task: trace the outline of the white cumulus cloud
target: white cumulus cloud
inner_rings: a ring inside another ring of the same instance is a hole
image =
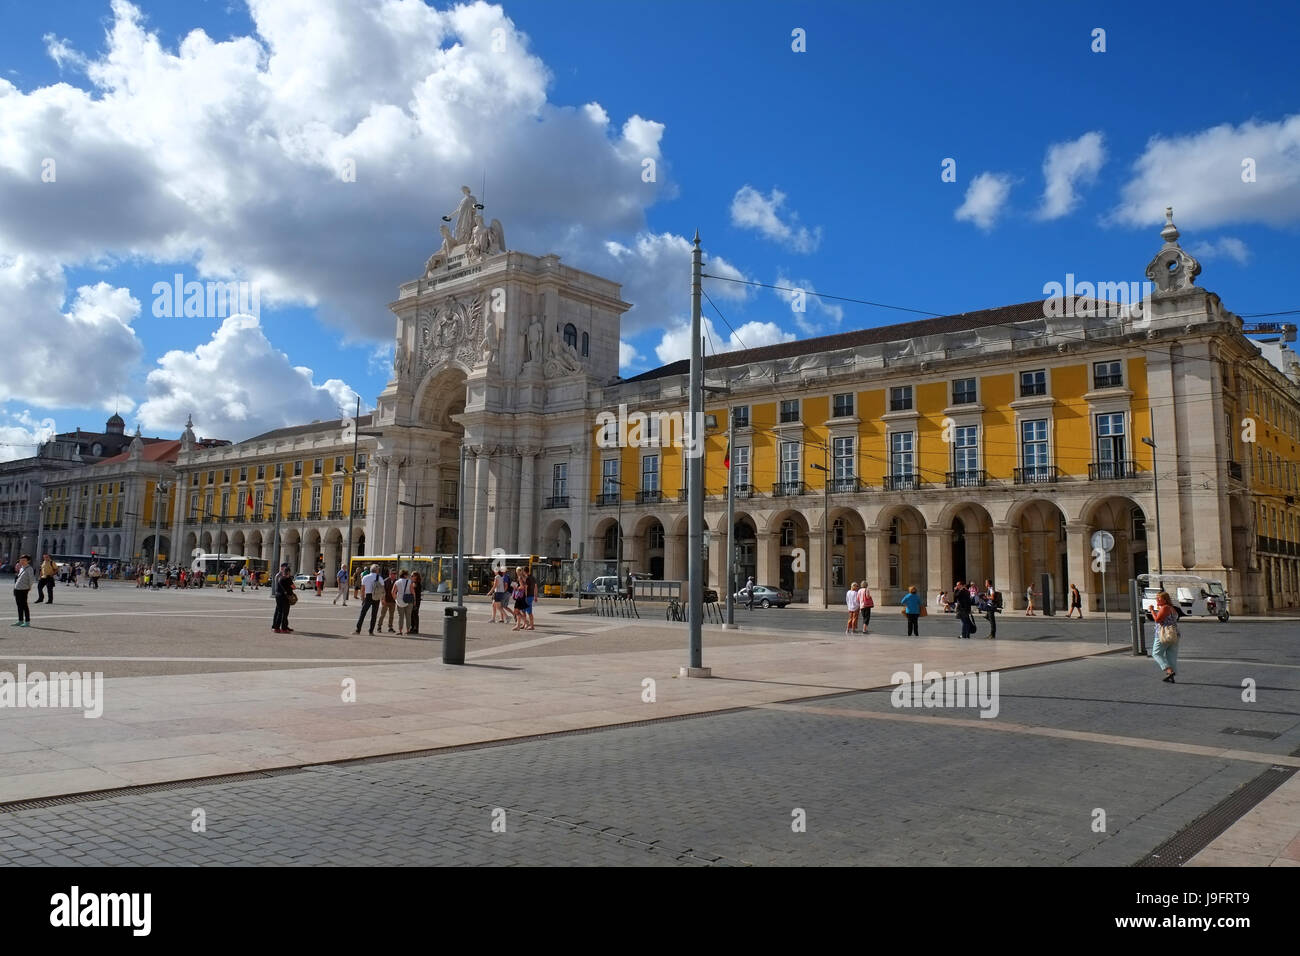
[[[1075,140],[1057,143],[1050,146],[1043,164],[1045,187],[1037,217],[1043,220],[1057,219],[1069,213],[1078,205],[1080,198],[1076,190],[1076,184],[1090,184],[1094,182],[1106,156],[1103,133],[1092,131],[1084,134]]]
[[[1206,260],[1223,259],[1229,259],[1241,265],[1247,264],[1250,258],[1250,251],[1245,242],[1237,238],[1225,236],[1213,241],[1201,241],[1191,246],[1188,251],[1195,257]]]
[[[163,354],[145,382],[148,396],[136,412],[144,429],[162,434],[180,433],[187,416],[193,414],[196,431],[207,437],[240,440],[273,428],[335,418],[354,409],[357,393],[338,378],[316,384],[311,369],[293,365],[288,356],[273,346],[266,337],[257,318],[246,314],[227,317],[208,342],[191,351],[175,350]]]
[[[968,187],[962,204],[954,213],[954,218],[959,221],[970,221],[982,230],[990,230],[994,225],[1009,197],[1013,182],[1011,177],[1006,174],[986,172],[975,176]]]
[[[746,349],[795,340],[795,335],[772,322],[750,321],[738,327],[728,336],[723,336],[716,328],[710,317],[704,316],[703,323],[705,333],[704,346],[705,354]],[[690,357],[691,340],[690,323],[677,324],[665,331],[654,351],[662,365]]]
[[[782,219],[781,210],[787,197],[785,193],[775,188],[766,196],[746,183],[737,191],[731,203],[730,214],[732,224],[741,228],[753,229],[768,238],[782,243],[796,252],[807,253],[815,251],[820,244],[822,231],[820,225],[811,230],[798,224],[798,212],[788,211],[788,222]]]

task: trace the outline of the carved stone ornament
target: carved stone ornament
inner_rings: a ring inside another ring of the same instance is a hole
[[[1172,219],[1172,207],[1166,207],[1166,224],[1160,233],[1166,243],[1149,264],[1145,273],[1148,279],[1154,283],[1159,292],[1177,292],[1192,288],[1196,277],[1201,273],[1201,266],[1197,260],[1182,249],[1178,242],[1180,234]]]
[[[456,361],[467,367],[473,367],[481,361],[484,351],[485,295],[480,293],[465,302],[453,297],[440,304],[435,310],[422,312],[417,318],[417,347],[419,351],[418,361],[421,368],[426,369]]]

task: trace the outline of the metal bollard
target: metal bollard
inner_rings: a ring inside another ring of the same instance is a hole
[[[463,665],[465,658],[467,608],[462,605],[450,605],[444,608],[442,661],[447,664]]]

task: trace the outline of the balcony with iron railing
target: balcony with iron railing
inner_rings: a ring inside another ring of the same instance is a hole
[[[854,476],[849,476],[845,477],[831,478],[830,489],[831,494],[846,494],[864,492],[868,490],[868,486],[858,478]]]
[[[439,508],[439,517],[446,517],[453,518],[458,516],[459,510],[457,506],[451,505],[441,505]]]
[[[569,500],[569,496],[565,495],[557,495],[545,499],[544,508],[549,509],[569,508]]]
[[[1118,459],[1109,461],[1093,462],[1089,464],[1089,481],[1112,480],[1122,480],[1136,478],[1139,472],[1138,464],[1135,460],[1127,459]]]
[[[806,483],[801,481],[784,481],[773,483],[773,497],[788,497],[804,495],[808,493]]]
[[[307,519],[310,520],[321,520],[322,514],[319,510],[315,511],[308,512]]]
[[[883,484],[884,490],[891,491],[916,490],[923,487],[923,482],[915,472],[884,475]]]
[[[662,501],[663,495],[661,489],[642,489],[637,491],[636,500],[637,504],[654,503]]]
[[[1122,374],[1106,375],[1094,375],[1094,389],[1121,387],[1123,383],[1122,378]]]
[[[362,519],[366,517],[366,509],[363,507],[359,508],[352,508],[351,517],[358,519]]]
[[[342,520],[345,516],[343,510],[331,510],[328,514],[328,518],[331,520]]]
[[[736,483],[733,487],[733,494],[735,498],[739,498],[748,499],[753,497],[756,493],[753,485],[748,483]]]
[[[946,472],[946,488],[984,487],[987,483],[987,471],[979,469],[969,469]]]
[[[597,496],[596,505],[601,507],[608,506],[616,506],[619,502],[621,497],[621,493],[602,493]]]
[[[1029,484],[1056,483],[1060,475],[1058,467],[1053,465],[1028,465],[1014,468],[1014,484]]]
[[[290,511],[284,520],[291,521],[302,521],[302,513],[299,511]]]

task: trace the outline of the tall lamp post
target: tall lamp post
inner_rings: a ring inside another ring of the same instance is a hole
[[[348,572],[349,589],[351,586],[351,570],[352,546],[356,497],[356,482],[359,471],[357,467],[357,458],[359,447],[359,429],[356,421],[360,416],[360,399],[358,395],[356,413],[353,420],[354,444],[351,473],[352,479],[351,499],[348,503],[348,538],[346,543],[344,565]]]
[[[151,562],[154,573],[158,569],[161,520],[161,513],[165,496],[171,491],[171,481],[161,480],[155,483],[155,494],[156,498],[154,512],[155,524]]]
[[[278,473],[276,477],[276,490],[274,498],[274,526],[273,530],[274,540],[273,558],[270,577],[273,584],[276,580],[280,569],[281,547],[280,531],[281,511],[281,500],[283,476],[283,465],[277,465]],[[271,589],[271,596],[274,600],[276,589],[273,585]]]
[[[37,554],[42,554],[46,551],[43,546],[43,530],[45,511],[53,499],[48,495],[42,497],[38,504],[38,533],[35,550]]]

